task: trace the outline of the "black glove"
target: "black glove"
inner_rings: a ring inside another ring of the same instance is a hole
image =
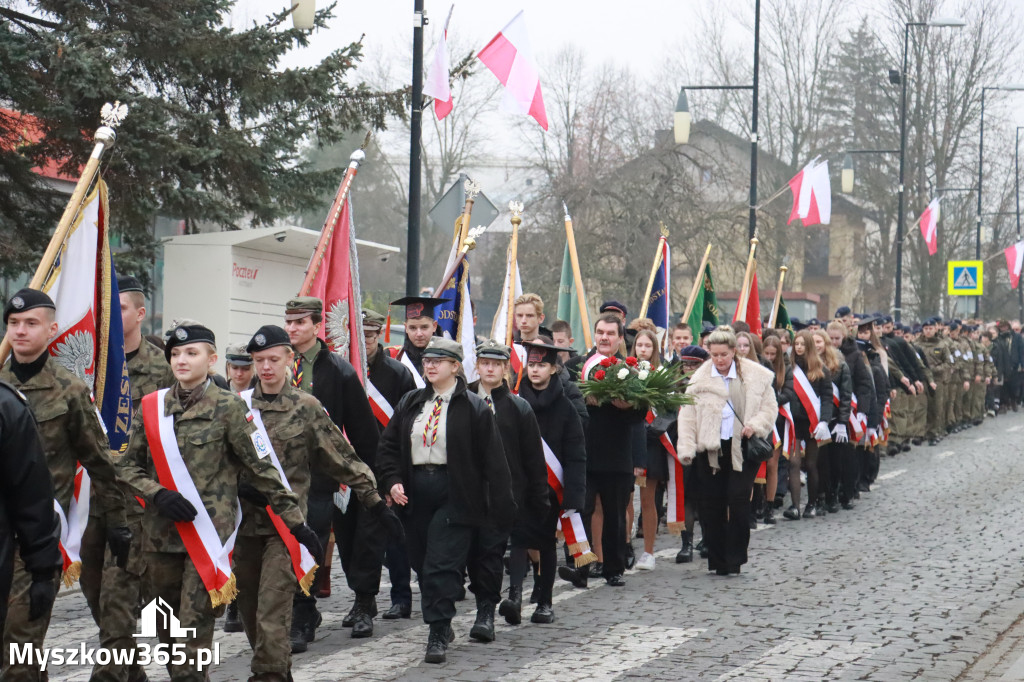
[[[51,571],[44,571],[33,574],[33,579],[29,588],[29,598],[30,602],[29,613],[29,620],[36,620],[50,613],[55,600],[58,586]]]
[[[262,508],[268,506],[269,502],[266,496],[250,484],[246,482],[239,482],[238,487],[238,496],[241,498]]]
[[[298,542],[305,546],[319,566],[324,566],[324,550],[317,536],[307,524],[303,523],[295,526],[289,529]]]
[[[107,528],[107,542],[112,554],[116,561],[118,567],[122,569],[126,567],[133,536],[129,528],[124,526]]]
[[[157,505],[159,513],[169,519],[176,522],[188,522],[194,520],[197,515],[197,511],[193,505],[178,492],[167,489],[163,489],[156,494],[153,501]]]
[[[370,509],[373,516],[384,526],[385,530],[393,543],[404,543],[405,537],[404,526],[393,510],[388,506],[383,499]]]

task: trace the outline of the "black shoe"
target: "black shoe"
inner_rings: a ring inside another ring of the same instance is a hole
[[[510,586],[509,591],[509,598],[502,601],[499,607],[499,614],[504,617],[507,623],[511,625],[519,625],[521,622],[521,612],[522,586]]]
[[[321,614],[317,611],[314,619],[308,623],[304,633],[307,642],[311,642],[315,640],[315,635],[316,629],[322,625],[323,620]]]
[[[342,627],[348,628],[352,627],[354,622],[355,614],[357,607],[357,603],[354,603],[349,612],[343,617],[342,622]]]
[[[702,538],[697,544],[695,548],[699,554],[700,558],[708,558],[709,551],[706,545],[704,538]]]
[[[683,531],[681,532],[682,540],[682,546],[675,558],[675,563],[679,564],[692,562],[693,558],[692,532]]]
[[[424,662],[437,664],[446,662],[446,652],[448,644],[454,640],[454,633],[449,623],[444,622],[430,624],[430,629]]]
[[[777,522],[775,518],[774,513],[773,505],[767,502],[764,506],[763,518],[762,520],[764,524],[769,525],[775,525]]]
[[[816,508],[813,504],[808,503],[805,507],[803,511],[803,518],[814,518],[818,515]]]
[[[351,636],[354,638],[364,638],[371,637],[373,633],[373,619],[377,614],[375,595],[361,594],[357,594],[355,606],[353,610],[353,623]]]
[[[317,610],[314,603],[301,602],[295,605],[293,612],[293,618],[290,633],[291,649],[293,653],[301,653],[307,651],[309,642],[315,640],[315,630],[322,622],[322,617]]]
[[[728,576],[729,574],[729,570],[725,568],[720,568],[715,571],[716,575],[721,576]]]
[[[599,576],[603,574],[603,562],[598,561],[591,564],[590,567],[589,573],[594,575]]]
[[[584,589],[588,588],[589,566],[584,566],[580,568],[575,568],[567,566],[560,566],[558,569],[558,574],[560,578],[571,583],[575,587]]]
[[[786,509],[783,513],[784,518],[791,520],[799,520],[801,516],[799,508],[794,505]]]
[[[852,502],[848,501],[841,503],[842,510],[852,510],[855,508]]]
[[[928,445],[931,446],[936,446],[940,444],[940,439],[936,438],[933,438],[928,441]]]
[[[912,438],[911,443],[915,446],[920,446],[923,444],[924,440],[923,438]]]
[[[909,452],[911,449],[911,443],[907,442],[904,442],[902,446],[902,452]]]
[[[827,513],[833,514],[838,513],[842,508],[838,502],[832,502],[826,506]]]
[[[542,604],[544,603],[538,605],[530,619],[532,623],[545,624],[549,624],[554,622],[555,618],[551,604]]]
[[[479,602],[477,608],[477,613],[475,622],[470,631],[470,637],[477,641],[485,643],[494,641],[495,637],[494,628],[494,621],[495,605],[488,602]]]
[[[892,457],[901,451],[901,445],[892,444],[887,447],[886,451],[888,456]]]
[[[233,602],[229,603],[226,609],[226,619],[222,630],[229,633],[234,632],[243,632],[243,627],[239,618],[237,602]]]
[[[625,568],[628,570],[632,570],[636,563],[636,558],[634,549],[631,543],[627,543],[625,553]]]
[[[870,487],[865,481],[861,481],[857,483],[857,491],[860,493],[866,493],[870,492]]]
[[[382,618],[388,620],[407,619],[411,617],[411,604],[405,603],[394,603],[382,616]]]
[[[621,574],[616,574],[606,578],[607,585],[617,587],[625,586],[625,582]]]

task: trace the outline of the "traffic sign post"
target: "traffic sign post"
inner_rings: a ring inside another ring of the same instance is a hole
[[[981,296],[983,292],[983,276],[984,262],[980,260],[973,260],[969,261],[948,261],[947,268],[947,288],[949,296]]]

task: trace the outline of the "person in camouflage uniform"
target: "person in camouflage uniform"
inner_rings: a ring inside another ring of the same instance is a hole
[[[926,438],[928,393],[933,390],[931,386],[934,381],[927,359],[922,350],[915,345],[916,336],[921,332],[918,326],[915,331],[906,325],[901,325],[896,331],[896,336],[902,336],[909,345],[911,351],[915,356],[919,365],[922,387],[911,400],[911,410],[908,429],[911,436],[912,445],[918,446],[922,444]]]
[[[987,353],[981,342],[981,333],[979,325],[972,325],[969,334],[969,341],[974,363],[975,379],[970,392],[970,410],[969,414],[971,422],[976,426],[983,422],[985,409],[985,398],[987,387],[991,380],[988,375],[988,368]]]
[[[946,388],[949,382],[953,367],[947,343],[938,333],[938,318],[933,317],[923,321],[921,335],[916,339],[916,344],[922,351],[927,359],[933,381],[929,385],[927,413],[927,428],[926,435],[929,440],[929,445],[937,445],[946,432]]]
[[[25,395],[36,420],[54,485],[55,497],[66,517],[70,509],[77,466],[80,462],[90,476],[95,494],[92,499],[98,513],[106,522],[103,535],[83,536],[83,562],[88,560],[85,550],[98,544],[101,556],[104,544],[109,544],[114,557],[123,565],[127,559],[132,537],[125,520],[125,498],[119,486],[103,425],[86,384],[50,357],[46,348],[57,333],[54,303],[45,293],[31,289],[23,289],[11,297],[3,312],[7,339],[13,348],[13,358],[0,372],[0,377]],[[8,658],[12,642],[42,648],[50,618],[50,610],[35,619],[30,618],[30,593],[49,581],[56,592],[60,575],[31,575],[18,554],[16,560],[8,616],[4,629],[2,680],[12,681],[44,679],[44,674],[34,665],[13,665]]]
[[[373,474],[332,421],[316,398],[290,385],[289,374],[294,358],[288,335],[280,326],[266,325],[256,332],[245,350],[251,354],[259,380],[255,388],[243,394],[243,398],[251,402],[251,410],[259,415],[290,487],[304,509],[308,495],[312,466],[350,487],[363,506],[381,519],[392,534],[402,535],[402,523],[379,496]],[[297,579],[288,550],[265,509],[266,500],[249,481],[250,476],[244,472],[239,485],[243,516],[234,555],[234,563],[239,591],[237,602],[242,623],[252,649],[251,682],[283,682],[290,677],[290,634],[293,593]]]
[[[952,353],[954,361],[954,367],[952,387],[952,407],[951,424],[953,432],[958,432],[968,427],[965,413],[970,387],[975,377],[973,360],[968,341],[959,320],[952,320],[948,327],[949,335],[952,346]]]
[[[256,448],[256,429],[242,399],[214,385],[207,374],[217,359],[213,332],[199,325],[179,327],[172,332],[165,353],[177,380],[162,398],[163,410],[173,418],[175,438],[183,460],[222,543],[236,530],[239,475],[248,471],[251,485],[265,496],[298,541],[307,546],[314,558],[322,561],[322,547],[305,522],[295,494],[285,488],[265,452],[261,455]],[[224,604],[219,599],[230,599],[233,586],[230,580],[216,602],[202,581],[175,524],[194,521],[197,510],[183,495],[160,484],[143,417],[133,422],[127,452],[117,464],[126,483],[145,499],[146,507],[142,522],[146,570],[142,581],[145,601],[160,597],[172,608],[183,628],[195,628],[194,636],[180,643],[160,624],[158,631],[162,644],[184,644],[185,664],[167,664],[172,681],[205,680],[207,674],[194,666],[200,649],[211,648],[215,619]]]

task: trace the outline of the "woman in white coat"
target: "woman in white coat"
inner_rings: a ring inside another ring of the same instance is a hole
[[[706,341],[710,357],[690,378],[687,393],[694,397],[694,403],[681,407],[678,423],[678,453],[684,465],[693,462],[699,490],[698,509],[708,551],[708,567],[719,575],[739,574],[741,564],[746,563],[749,540],[749,513],[752,490],[758,464],[743,462],[742,439],[750,436],[769,437],[778,411],[771,371],[752,361],[736,357],[736,336],[729,326],[717,328]]]

